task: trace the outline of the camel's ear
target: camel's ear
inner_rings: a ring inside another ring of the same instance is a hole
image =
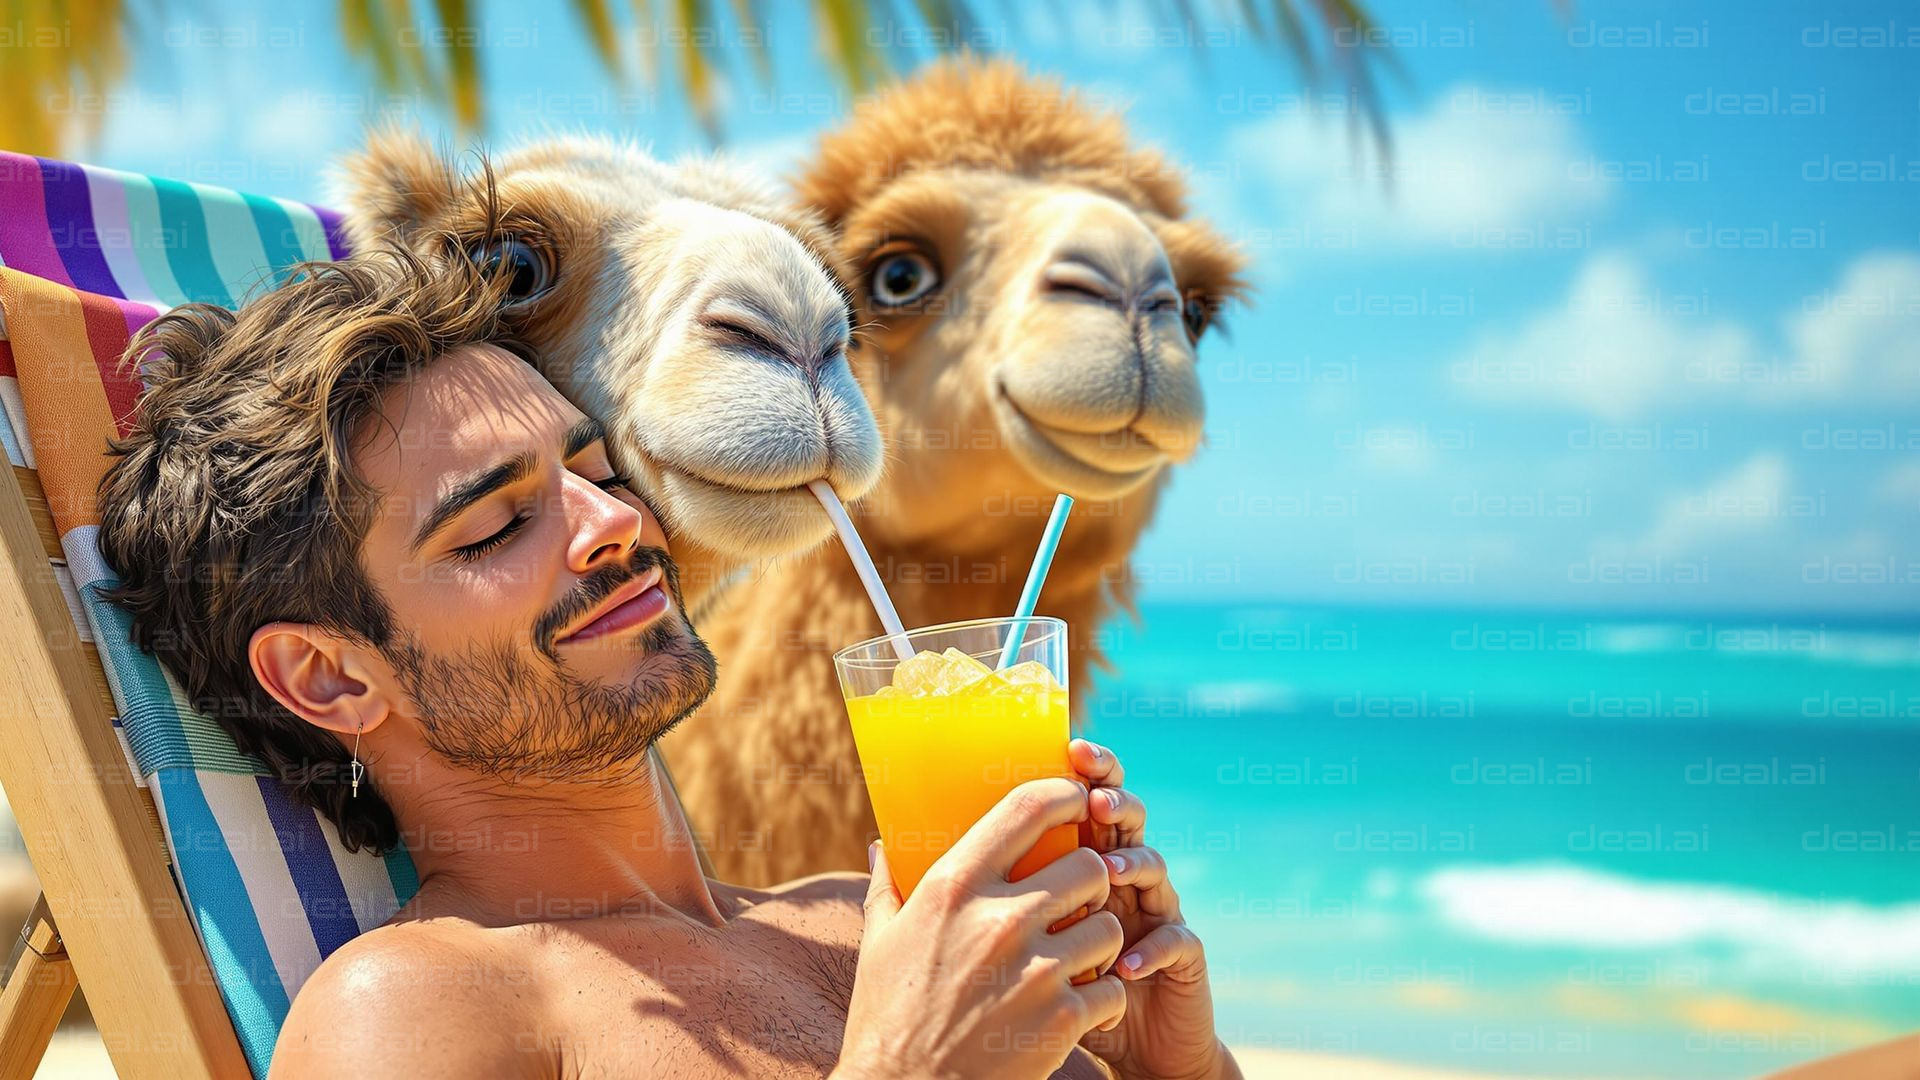
[[[348,234],[354,250],[405,245],[417,231],[435,221],[455,199],[458,180],[456,169],[416,130],[392,127],[373,131],[364,149],[348,155],[340,162],[336,197],[345,212]]]

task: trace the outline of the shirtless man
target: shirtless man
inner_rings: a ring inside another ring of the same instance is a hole
[[[759,891],[704,878],[689,832],[648,748],[712,689],[715,663],[685,617],[663,530],[612,468],[600,430],[525,364],[500,320],[499,287],[464,270],[384,257],[319,267],[238,314],[187,306],[161,319],[144,341],[149,393],[102,489],[101,549],[123,580],[115,598],[133,614],[135,639],[166,663],[192,697],[338,825],[348,844],[386,848],[404,837],[422,879],[419,893],[394,919],[332,954],[295,999],[271,1066],[282,1077],[676,1076],[1015,1077],[1052,1074],[1195,1078],[1239,1075],[1214,1031],[1205,963],[1156,852],[1140,843],[1145,811],[1111,752],[1077,740],[1069,753],[1085,784],[1059,778],[1023,784],[968,833],[903,905],[877,848],[873,875],[826,874]],[[1048,826],[1085,821],[1095,849],[1081,848],[1016,884],[1005,875]],[[1083,905],[1099,910],[1056,933],[1048,928]]]

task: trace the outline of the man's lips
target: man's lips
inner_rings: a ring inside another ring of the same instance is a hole
[[[614,592],[576,630],[555,637],[555,644],[575,643],[647,625],[666,612],[671,602],[662,585],[662,572],[657,566],[649,569]]]

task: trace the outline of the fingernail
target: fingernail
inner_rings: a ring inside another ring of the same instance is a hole
[[[1118,791],[1113,789],[1103,789],[1102,793],[1111,808],[1116,810],[1120,808],[1122,800]]]
[[[1116,854],[1109,854],[1103,857],[1111,868],[1113,872],[1117,874],[1126,872],[1127,867],[1127,862],[1124,856]]]
[[[867,852],[867,857],[870,875],[877,864],[878,841],[870,842]]]
[[[1121,961],[1121,965],[1129,971],[1135,971],[1139,969],[1143,962],[1141,955],[1136,952],[1126,955]]]
[[[1090,741],[1088,744],[1091,750],[1092,755],[1095,760],[1102,760],[1105,756],[1105,750],[1098,744],[1092,744]]]

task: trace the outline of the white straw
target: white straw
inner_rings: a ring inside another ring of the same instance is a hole
[[[904,627],[886,591],[871,557],[835,491],[824,479],[815,479],[808,485],[832,521],[863,584],[899,659],[904,661],[913,655]]]

